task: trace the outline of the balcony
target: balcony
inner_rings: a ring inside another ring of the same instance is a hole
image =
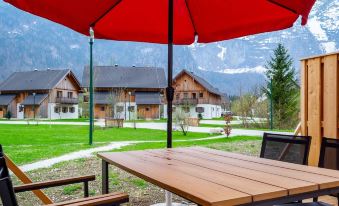
[[[56,103],[65,104],[78,104],[78,98],[61,97],[60,97],[57,97],[56,99]]]
[[[174,100],[174,104],[179,105],[197,105],[198,103],[198,99],[188,98],[183,98],[185,99]]]

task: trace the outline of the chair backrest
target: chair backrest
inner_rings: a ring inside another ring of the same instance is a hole
[[[311,141],[311,137],[307,136],[284,135],[280,134],[264,133],[260,157],[270,159],[276,160],[293,163],[306,165],[308,161],[308,155]]]
[[[319,159],[319,167],[330,169],[332,169],[339,170],[339,140],[337,139],[332,139],[324,137],[322,140],[321,149]]]
[[[13,187],[10,177],[8,169],[6,163],[3,153],[2,147],[0,144],[0,197],[3,205],[6,206],[18,206]]]

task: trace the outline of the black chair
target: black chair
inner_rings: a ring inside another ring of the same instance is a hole
[[[337,170],[339,170],[339,141],[338,139],[334,139],[323,137],[322,140],[321,149],[320,151],[319,162],[318,166],[322,168],[332,169]],[[334,194],[331,196],[337,197],[337,200],[339,206],[339,194]],[[317,200],[318,202],[318,198],[314,198],[315,203]]]
[[[298,164],[307,165],[308,159],[309,149],[310,147],[311,137],[307,136],[302,136],[288,135],[268,133],[264,133],[263,139],[260,156],[261,158],[265,158]]]
[[[42,189],[51,187],[64,185],[76,183],[83,182],[83,180],[80,176],[80,179],[74,178],[64,180],[60,180],[45,182],[35,183],[23,185],[14,188],[10,178],[9,172],[4,155],[1,145],[0,146],[0,196],[3,206],[18,206],[16,198],[15,193],[20,192],[30,191]],[[74,205],[81,206],[86,206],[90,205],[97,206],[118,205],[122,203],[128,202],[129,198],[127,194],[123,193],[111,193],[111,194],[82,198],[66,202],[58,203],[52,205],[55,206],[61,205],[66,206],[70,206]],[[85,178],[86,184],[87,186],[89,180]]]

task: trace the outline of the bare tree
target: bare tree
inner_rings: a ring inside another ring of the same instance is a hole
[[[124,95],[124,91],[122,88],[119,88],[112,90],[108,97],[109,107],[108,116],[115,119],[119,118],[119,119],[123,117],[124,107],[123,105],[119,105],[119,103],[123,103],[125,100]]]
[[[176,108],[176,110],[174,114],[176,125],[179,127],[185,137],[187,135],[189,127],[188,120],[189,114],[184,111],[180,108]]]

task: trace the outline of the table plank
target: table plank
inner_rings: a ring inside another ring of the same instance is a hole
[[[247,161],[254,162],[278,167],[291,169],[299,171],[303,171],[309,173],[317,174],[330,177],[339,178],[339,171],[311,166],[308,166],[290,163],[286,162],[278,161],[274,161],[267,159],[263,158],[259,158],[251,156],[235,153],[206,148],[202,147],[191,147],[192,150],[196,150],[211,154],[222,156],[231,157],[229,158],[239,159]]]
[[[112,164],[120,168],[145,180],[194,202],[203,205],[235,205],[249,203],[253,201],[251,195],[229,188],[198,178],[177,171],[168,166],[160,166],[156,164],[139,159],[137,159],[128,152],[122,153],[108,153],[98,154],[99,157]]]
[[[258,162],[251,161],[247,161],[242,159],[236,159],[226,156],[222,156],[195,150],[187,148],[179,148],[174,152],[183,152],[184,154],[193,155],[198,158],[219,162],[224,164],[231,165],[257,171],[262,171],[262,172],[274,174],[304,181],[316,183],[318,184],[320,189],[324,189],[331,188],[339,186],[339,178],[336,178],[307,172],[280,167],[274,165],[262,164]],[[277,162],[274,160],[268,160],[272,162]],[[279,163],[281,162],[276,161]]]
[[[184,174],[187,174],[208,181],[230,188],[234,189],[241,192],[250,194],[253,198],[254,201],[258,201],[276,198],[281,197],[288,195],[287,189],[260,182],[237,176],[228,174],[222,172],[201,167],[172,159],[145,151],[129,152],[129,154],[133,155],[137,159],[141,158],[142,160],[154,163],[163,167],[168,166]]]
[[[319,188],[318,184],[305,181],[299,180],[277,175],[248,169],[226,164],[195,157],[194,156],[181,153],[170,153],[158,150],[151,150],[150,153],[161,155],[165,158],[175,159],[175,160],[187,163],[198,167],[209,168],[209,169],[229,174],[256,181],[272,185],[278,187],[283,188],[288,190],[288,195],[297,194],[313,191]]]

